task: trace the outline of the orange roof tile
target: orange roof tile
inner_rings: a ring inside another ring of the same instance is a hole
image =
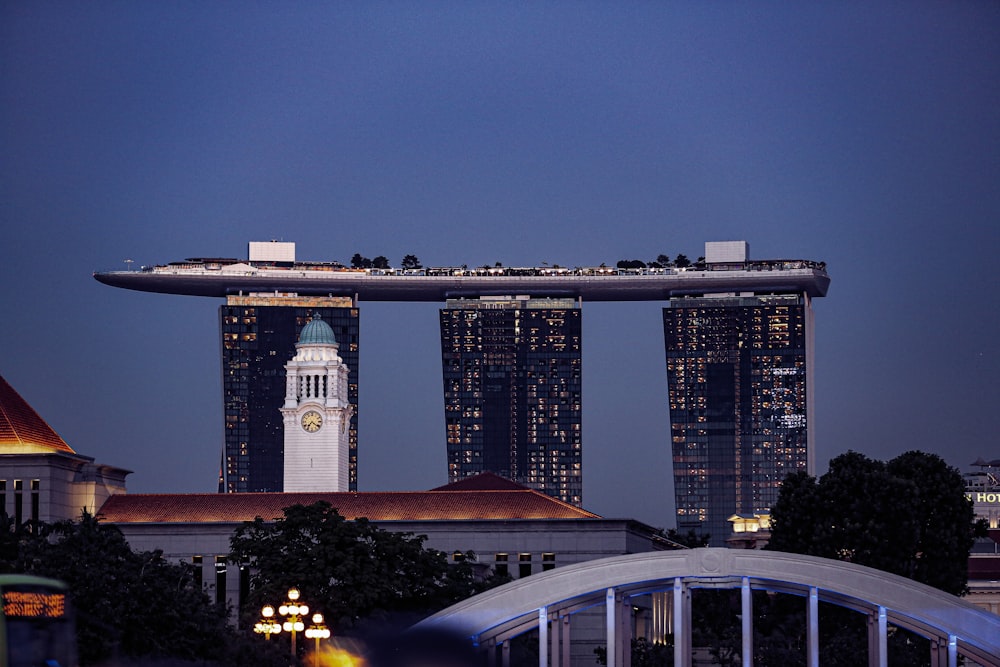
[[[489,491],[352,492],[338,493],[236,493],[214,494],[127,494],[111,496],[98,513],[106,521],[112,523],[200,523],[250,521],[259,516],[267,520],[283,517],[283,508],[296,504],[308,505],[322,500],[329,503],[348,519],[366,517],[373,521],[447,520],[585,519],[599,516],[529,489]]]
[[[486,471],[473,476],[467,477],[455,482],[439,487],[432,489],[432,491],[453,490],[453,491],[464,490],[521,490],[529,488],[491,472]]]
[[[10,385],[4,378],[0,375],[0,454],[27,454],[56,452],[75,453],[69,446]]]

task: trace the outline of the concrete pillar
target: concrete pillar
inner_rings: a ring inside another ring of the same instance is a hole
[[[691,631],[690,624],[691,602],[690,590],[680,576],[674,579],[673,594],[673,625],[674,647],[674,663],[676,667],[687,667],[691,661]]]
[[[571,617],[567,614],[560,617],[560,623],[562,647],[561,654],[562,660],[558,667],[570,667],[571,663]]]
[[[538,619],[539,641],[538,647],[539,657],[539,667],[548,667],[548,615],[546,606],[538,609]]]
[[[753,618],[752,597],[749,577],[742,577],[741,590],[741,621],[742,645],[741,654],[743,667],[752,667],[753,663]]]
[[[618,665],[621,667],[631,667],[631,641],[633,634],[633,617],[630,598],[629,596],[616,596],[618,607],[616,615],[618,623]]]
[[[495,640],[492,639],[486,642],[485,647],[487,651],[487,657],[488,667],[496,667],[496,660],[497,646]]]
[[[556,615],[553,619],[549,633],[550,645],[550,664],[554,667],[560,667],[562,663],[560,649],[560,644],[561,636],[558,612]]]
[[[819,667],[819,628],[818,605],[818,589],[814,587],[809,588],[807,615],[807,663],[808,667]]]
[[[606,645],[607,667],[622,667],[617,659],[618,655],[617,645],[619,640],[619,633],[616,618],[617,607],[616,600],[616,593],[614,588],[608,588],[606,594]]]
[[[509,640],[505,641],[501,644],[501,667],[510,667],[510,644]]]
[[[872,646],[872,631],[869,634],[870,665],[875,665],[878,667],[888,667],[887,648],[887,615],[885,607],[878,605],[875,616],[872,620],[875,627],[874,636],[874,646]]]

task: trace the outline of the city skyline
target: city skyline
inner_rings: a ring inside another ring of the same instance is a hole
[[[0,220],[5,231],[0,260],[0,371],[76,451],[134,472],[128,480],[132,492],[214,492],[223,439],[217,302],[109,289],[92,280],[92,271],[129,268],[198,254],[240,257],[248,239],[294,239],[303,257],[348,262],[353,253],[397,259],[413,253],[426,265],[596,265],[663,254],[697,257],[706,239],[747,239],[753,257],[799,257],[825,261],[835,284],[816,304],[816,465],[821,474],[830,458],[851,448],[884,460],[912,448],[938,453],[957,467],[996,457],[999,306],[994,277],[1000,215],[1000,7],[919,2],[846,8],[706,5],[490,7],[441,4],[434,7],[291,7],[3,4],[0,8]],[[584,507],[606,516],[631,516],[661,527],[674,523],[661,304],[587,303],[583,353]],[[436,303],[364,303],[359,316],[363,490],[433,488],[447,482],[439,358],[440,332]]]

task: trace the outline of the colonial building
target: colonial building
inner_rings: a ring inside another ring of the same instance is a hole
[[[125,492],[125,478],[130,471],[107,465],[95,464],[93,458],[77,454],[38,414],[13,388],[4,378],[0,376],[0,514],[6,515],[16,524],[41,521],[51,522],[80,516],[83,510],[94,514],[110,496]]]

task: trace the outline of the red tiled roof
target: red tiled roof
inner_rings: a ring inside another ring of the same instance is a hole
[[[0,375],[0,454],[42,453],[53,452],[76,453],[69,446],[7,382],[4,378]]]
[[[570,505],[532,490],[516,489],[512,490],[457,491],[439,490],[419,492],[275,493],[177,494],[125,494],[111,496],[98,513],[109,523],[200,523],[250,521],[259,516],[267,520],[283,517],[283,508],[297,504],[307,505],[320,501],[327,501],[347,519],[366,517],[373,521],[436,520],[461,520],[572,519],[601,518],[595,514]]]
[[[483,472],[437,488],[431,489],[433,491],[441,491],[448,490],[452,491],[479,490],[523,490],[529,488],[491,472]]]

